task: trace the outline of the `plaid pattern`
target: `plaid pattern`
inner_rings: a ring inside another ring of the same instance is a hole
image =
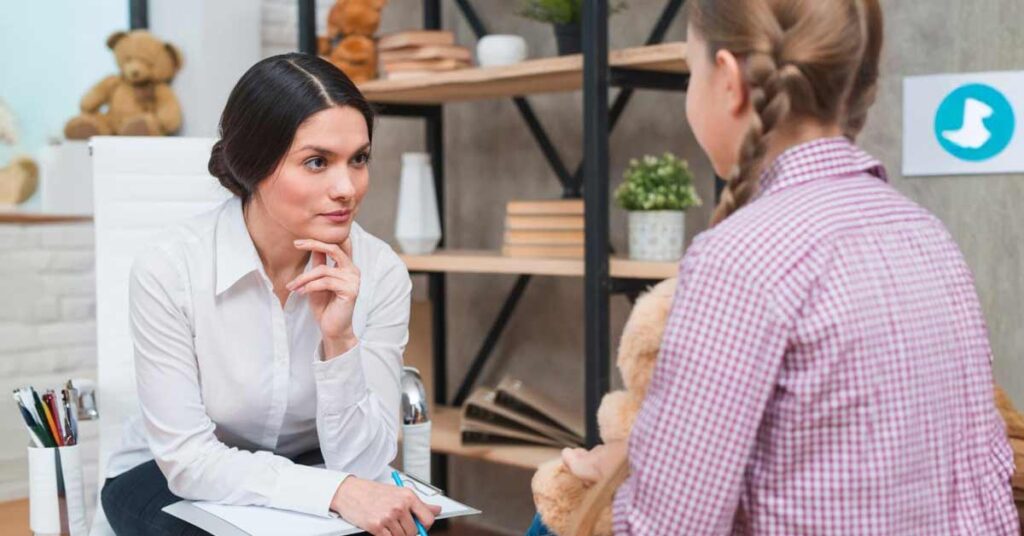
[[[681,263],[679,283],[654,377],[629,441],[632,476],[618,491],[614,507],[615,533],[649,535],[774,534],[953,534],[1016,535],[1019,529],[1009,478],[1014,464],[1002,422],[993,404],[990,349],[973,279],[954,241],[936,218],[889,187],[881,164],[841,137],[795,146],[778,158],[763,175],[758,197],[715,228],[698,237]]]

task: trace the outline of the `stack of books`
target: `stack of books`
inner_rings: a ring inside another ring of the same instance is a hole
[[[379,39],[378,51],[381,70],[387,79],[411,78],[439,72],[457,70],[471,66],[471,52],[466,48],[455,44],[454,33],[447,31],[418,30],[390,34]]]
[[[582,258],[584,254],[584,206],[582,200],[568,199],[569,200],[512,201],[507,204],[506,228],[503,249],[503,255],[519,257]]]
[[[517,380],[506,377],[495,389],[479,388],[473,393],[462,409],[461,436],[463,445],[485,444],[538,445],[556,447],[578,447],[584,444],[584,427],[582,418],[565,410]]]

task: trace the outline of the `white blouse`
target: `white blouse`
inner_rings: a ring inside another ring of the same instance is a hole
[[[245,225],[240,201],[234,197],[215,210],[188,221],[136,258],[130,275],[130,315],[141,416],[127,423],[122,448],[110,459],[108,478],[155,457],[173,493],[183,498],[241,505],[260,505],[326,516],[336,489],[349,474],[384,482],[397,451],[402,355],[407,342],[411,283],[406,267],[389,245],[352,224],[352,259],[361,272],[360,290],[353,316],[353,330],[360,344],[343,355],[323,361],[320,330],[304,295],[291,293],[282,309]],[[296,465],[289,458],[320,447],[327,469]]]

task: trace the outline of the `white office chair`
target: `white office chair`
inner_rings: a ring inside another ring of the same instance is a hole
[[[138,412],[133,355],[128,316],[128,276],[135,254],[145,246],[156,231],[212,208],[231,195],[206,171],[213,139],[156,137],[152,138],[115,137],[95,137],[91,142],[94,186],[97,348],[98,361],[97,390],[100,417],[99,482],[102,487],[108,457],[120,444],[123,423]],[[98,500],[90,536],[113,536]]]

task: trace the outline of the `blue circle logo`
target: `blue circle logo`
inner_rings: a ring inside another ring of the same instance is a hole
[[[939,106],[935,120],[935,134],[941,146],[954,157],[965,161],[976,162],[987,160],[1003,152],[1011,142],[1015,128],[1015,119],[1013,109],[1006,97],[998,90],[988,85],[980,84],[969,84],[960,87],[951,92]]]

